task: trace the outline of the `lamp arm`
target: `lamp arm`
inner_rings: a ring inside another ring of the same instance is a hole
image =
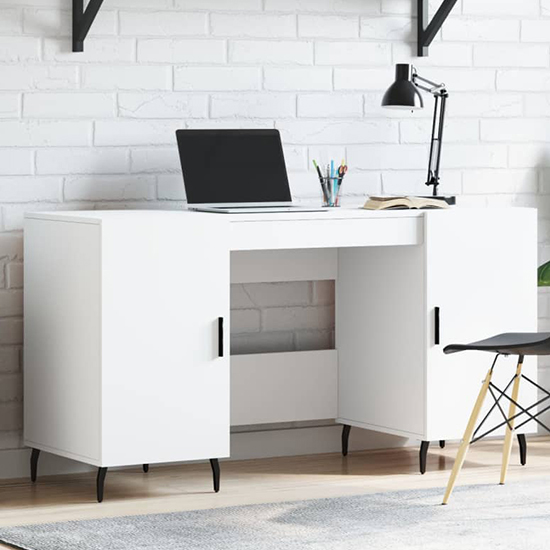
[[[419,88],[427,92],[434,94],[434,95],[442,91],[445,91],[445,83],[438,84],[432,81],[421,76],[417,73],[415,68],[413,68],[413,72],[412,79],[413,83]],[[419,81],[429,85],[429,87],[423,85],[418,82]]]
[[[433,186],[433,196],[437,196],[437,190],[439,183],[439,174],[442,146],[443,132],[445,116],[446,103],[448,96],[447,90],[443,89],[434,94],[435,103],[432,129],[432,133],[429,162],[428,167],[428,175],[426,183],[427,186]]]

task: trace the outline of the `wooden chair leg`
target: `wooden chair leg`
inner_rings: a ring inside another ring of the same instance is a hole
[[[513,418],[516,413],[516,404],[510,401],[508,417],[510,423],[506,428],[505,440],[504,440],[501,470],[500,483],[502,486],[505,482],[511,452],[513,437],[513,432],[514,422]],[[512,398],[517,404],[520,385],[523,360],[523,356],[519,356],[515,378],[512,390]]]
[[[473,409],[454,463],[442,504],[447,504],[452,492],[458,475],[464,462],[480,412],[484,402],[491,381],[493,370],[492,366],[488,372],[483,383]]]

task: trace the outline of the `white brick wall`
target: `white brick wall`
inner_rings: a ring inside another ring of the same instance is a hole
[[[429,59],[415,58],[413,0],[110,0],[102,9],[81,55],[70,52],[71,14],[66,0],[0,0],[0,450],[20,447],[23,255],[21,230],[24,211],[40,209],[97,208],[179,208],[185,200],[174,139],[175,128],[279,127],[283,136],[293,192],[298,199],[319,195],[310,159],[348,158],[351,169],[345,189],[360,202],[367,193],[423,193],[432,100],[426,96],[427,109],[417,113],[387,112],[380,108],[381,94],[392,80],[394,62],[414,62],[429,78],[446,82],[451,95],[443,156],[443,191],[459,194],[468,205],[526,205],[540,207],[540,262],[550,259],[550,0],[460,0],[432,45]],[[239,353],[332,347],[334,290],[330,282],[234,286],[232,350]],[[541,327],[550,328],[550,294],[541,290]],[[542,373],[550,379],[550,367]]]

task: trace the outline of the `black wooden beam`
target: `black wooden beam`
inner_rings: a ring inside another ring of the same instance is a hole
[[[444,22],[456,4],[457,0],[444,0],[435,14],[431,22],[429,22],[428,7],[428,0],[418,0],[418,30],[417,34],[418,46],[418,56],[423,57],[428,56],[429,47]]]
[[[73,0],[73,52],[84,52],[84,42],[104,0],[90,0],[85,10],[84,7],[84,0]]]

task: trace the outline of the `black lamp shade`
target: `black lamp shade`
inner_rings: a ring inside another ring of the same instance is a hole
[[[418,89],[412,80],[412,67],[408,64],[396,64],[396,77],[394,82],[388,89],[384,95],[382,101],[382,107],[397,109],[420,109],[424,107],[422,97]]]

